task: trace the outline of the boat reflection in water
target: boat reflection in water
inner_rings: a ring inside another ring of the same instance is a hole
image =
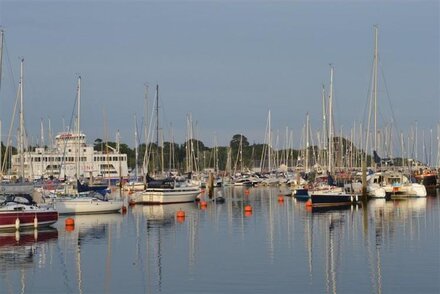
[[[163,290],[164,278],[166,272],[172,269],[168,266],[175,267],[175,265],[171,265],[165,261],[180,259],[188,253],[188,272],[194,266],[196,257],[196,251],[198,231],[198,208],[197,203],[180,203],[178,204],[154,205],[133,205],[131,211],[135,220],[136,243],[135,256],[137,273],[141,274],[136,280],[142,283],[141,289],[157,289],[151,292],[160,292]],[[172,247],[176,248],[180,248],[184,244],[188,244],[188,250],[184,255],[181,250],[171,250]],[[185,217],[177,217],[177,211],[185,211]]]
[[[109,289],[105,288],[93,282],[96,278],[96,274],[93,269],[98,266],[103,275],[103,283],[107,288],[110,283],[113,255],[112,257],[113,245],[113,236],[122,223],[123,219],[123,215],[119,213],[79,215],[70,216],[74,219],[74,226],[65,226],[62,230],[60,227],[60,238],[64,246],[60,249],[65,262],[65,266],[62,270],[66,273],[63,277],[64,281],[59,281],[68,289],[76,289],[76,292],[82,293],[109,292]],[[60,226],[64,224],[66,217],[62,217],[59,223]],[[103,250],[94,251],[97,246]],[[100,262],[104,259],[104,263]],[[101,270],[104,266],[104,271]]]
[[[310,281],[313,285],[312,289],[318,289],[328,293],[336,293],[347,286],[347,281],[355,278],[355,271],[351,272],[347,267],[351,267],[368,270],[370,278],[370,290],[364,287],[363,290],[375,293],[381,293],[394,288],[390,277],[397,274],[388,270],[389,265],[385,264],[385,271],[382,265],[384,261],[390,262],[389,258],[395,254],[405,256],[406,250],[397,254],[396,250],[404,250],[394,244],[402,236],[415,240],[419,240],[424,232],[426,224],[426,211],[429,206],[429,198],[409,198],[402,200],[396,200],[374,199],[369,201],[365,207],[357,206],[327,210],[315,209],[310,213],[311,208],[303,206],[303,212],[308,211],[304,220],[304,242],[307,255],[307,268],[309,269]],[[367,264],[355,260],[362,252],[366,252]]]
[[[9,232],[0,232],[0,273],[2,273],[10,271],[20,270],[34,267],[36,261],[45,262],[45,256],[48,250],[50,244],[54,244],[58,238],[58,232],[56,228],[49,227],[38,230],[33,230]],[[1,281],[7,276],[0,274],[0,281]],[[1,285],[7,283],[0,282]]]
[[[197,211],[198,205],[194,202],[190,203],[171,204],[163,205],[136,205],[132,207],[132,212],[135,217],[141,217],[146,220],[148,225],[155,224],[161,225],[168,224],[173,224],[175,219],[177,219],[176,215],[178,211],[185,211],[185,218],[189,218]]]

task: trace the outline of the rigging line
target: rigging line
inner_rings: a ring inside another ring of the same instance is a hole
[[[10,78],[11,87],[16,93],[17,89],[17,84],[14,77],[15,77],[14,70],[13,72],[12,64],[9,52],[6,41],[6,36],[4,35],[3,49],[6,56],[6,60],[8,61],[8,66]]]
[[[398,126],[397,121],[395,117],[394,111],[392,106],[391,101],[387,84],[385,77],[384,71],[382,65],[382,64],[379,59],[379,64],[381,71],[385,89],[388,100],[390,107],[391,112],[393,121],[396,126],[398,133],[400,133],[400,129]]]
[[[146,168],[148,174],[148,167],[150,160],[150,152],[152,147],[150,141],[151,136],[152,138],[153,121],[154,114],[156,102],[156,98],[155,100],[154,98],[153,103],[151,110],[150,120],[148,128],[148,132],[146,140],[146,146],[144,156],[144,161],[143,159],[144,165],[144,169]]]
[[[20,96],[20,93],[18,89],[17,88],[16,98],[13,112],[12,113],[11,124],[8,132],[6,148],[4,156],[3,164],[2,165],[1,170],[2,174],[6,167],[6,163],[9,155],[8,152],[11,141],[12,130],[14,126],[15,116],[17,109]],[[11,164],[12,166],[12,161]]]
[[[371,66],[372,70],[372,71],[370,75],[369,85],[367,91],[367,99],[365,100],[364,111],[362,118],[362,122],[363,126],[367,126],[366,119],[370,120],[370,117],[367,118],[367,109],[369,109],[370,100],[372,99],[372,89],[373,73],[373,69],[374,59]]]
[[[64,164],[65,164],[67,145],[67,137],[64,138],[63,147],[63,154],[61,163],[59,164],[58,171],[58,179],[60,179],[61,173],[61,169]],[[72,129],[72,125],[74,120],[74,116],[78,98],[76,93],[75,96],[75,97],[71,115],[68,128],[68,132],[70,132]]]

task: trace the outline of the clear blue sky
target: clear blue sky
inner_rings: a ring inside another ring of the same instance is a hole
[[[379,52],[387,90],[381,77],[379,88],[381,118],[389,122],[391,103],[397,127],[406,133],[417,122],[419,131],[433,129],[435,134],[440,116],[439,1],[125,1],[0,1],[0,25],[5,29],[7,52],[4,65],[4,77],[0,94],[0,109],[4,135],[9,124],[15,93],[12,77],[18,81],[20,55],[25,58],[25,104],[26,126],[31,136],[38,138],[41,118],[50,119],[54,132],[62,130],[63,120],[68,124],[73,110],[77,72],[82,75],[82,128],[91,143],[96,137],[114,139],[116,130],[120,129],[123,142],[133,145],[133,117],[136,112],[139,123],[144,115],[144,83],[150,84],[149,98],[154,98],[154,84],[160,84],[161,125],[165,128],[165,140],[169,140],[169,127],[172,123],[176,142],[183,143],[186,132],[186,117],[190,112],[197,125],[198,138],[211,147],[216,135],[219,145],[226,145],[234,134],[243,133],[252,142],[264,142],[267,113],[271,109],[273,133],[279,130],[281,143],[286,125],[293,130],[298,143],[306,112],[310,112],[313,129],[321,127],[321,84],[329,85],[329,62],[335,66],[335,127],[348,133],[354,122],[366,124],[365,115],[373,56],[373,24],[379,25]]]

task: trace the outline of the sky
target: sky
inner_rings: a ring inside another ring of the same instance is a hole
[[[97,137],[114,141],[118,129],[123,143],[134,146],[135,115],[139,133],[143,133],[142,122],[145,117],[149,120],[151,108],[145,112],[144,88],[148,85],[148,101],[152,102],[155,96],[154,87],[159,84],[159,117],[165,140],[183,144],[187,133],[187,116],[191,115],[194,126],[194,136],[209,146],[226,146],[234,134],[244,134],[250,143],[264,143],[268,116],[270,110],[272,135],[283,145],[286,126],[291,130],[296,144],[300,144],[301,130],[309,112],[312,129],[321,128],[321,86],[329,90],[330,64],[334,66],[334,109],[335,129],[348,135],[354,124],[367,125],[368,102],[374,50],[374,25],[379,26],[379,55],[380,60],[378,98],[380,127],[392,121],[396,129],[408,134],[416,125],[420,135],[433,129],[434,137],[440,116],[439,1],[132,1],[66,1],[22,1],[0,0],[0,25],[5,33],[5,49],[0,97],[0,110],[3,138],[9,129],[18,84],[20,58],[24,58],[24,110],[27,133],[37,141],[40,136],[40,121],[43,120],[47,132],[49,121],[54,134],[69,127],[74,111],[77,77],[81,74],[81,130],[87,134],[89,144]]]

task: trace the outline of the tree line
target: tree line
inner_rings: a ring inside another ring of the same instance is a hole
[[[170,142],[165,142],[159,146],[155,143],[141,143],[135,148],[130,148],[127,144],[121,143],[119,147],[120,152],[127,155],[128,167],[132,169],[148,165],[148,171],[158,171],[177,170],[181,172],[196,171],[207,169],[213,169],[217,171],[226,171],[230,172],[246,170],[259,169],[266,171],[275,169],[281,165],[292,167],[303,167],[307,164],[310,168],[317,164],[326,165],[325,150],[316,146],[309,146],[309,162],[305,162],[305,152],[304,148],[296,149],[290,148],[278,150],[267,144],[256,143],[250,144],[246,136],[239,134],[235,134],[230,141],[229,146],[222,146],[208,147],[201,140],[191,139],[181,144]],[[333,140],[336,164],[342,167],[355,166],[360,167],[365,154],[362,150],[356,148],[350,141],[336,136]],[[104,153],[108,151],[107,146],[117,149],[117,142],[105,142],[98,137],[94,142],[94,149]],[[371,164],[371,157],[367,155],[367,164]],[[136,148],[138,156],[136,161]],[[357,158],[352,154],[357,153]]]

